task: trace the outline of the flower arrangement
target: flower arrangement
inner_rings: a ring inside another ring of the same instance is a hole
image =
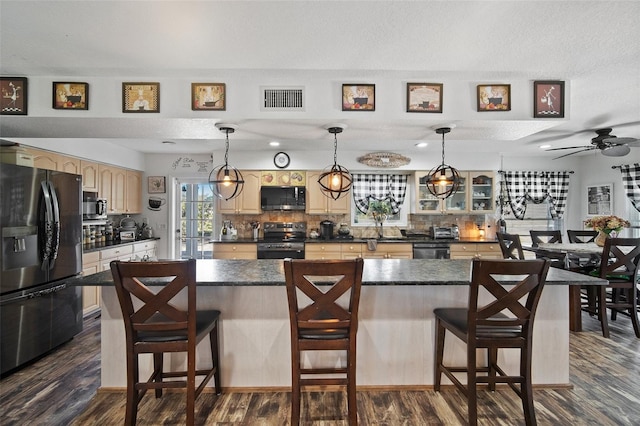
[[[585,226],[592,228],[597,231],[605,233],[608,235],[613,231],[618,232],[625,228],[630,226],[630,223],[628,221],[621,218],[613,215],[607,216],[601,216],[590,218],[584,221]]]
[[[370,201],[369,205],[368,212],[376,222],[381,222],[385,220],[391,213],[391,206],[388,201]]]

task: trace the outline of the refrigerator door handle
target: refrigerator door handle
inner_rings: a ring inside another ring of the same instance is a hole
[[[42,252],[42,259],[41,270],[48,270],[51,256],[53,237],[52,239],[53,231],[53,217],[51,195],[48,188],[48,182],[42,180],[41,185],[44,201],[44,205],[45,209],[44,214],[45,215],[43,227],[44,237]]]
[[[50,191],[52,204],[53,223],[52,232],[51,238],[52,242],[51,246],[52,250],[50,257],[50,264],[49,269],[53,269],[55,262],[57,258],[60,244],[60,210],[58,198],[56,190],[51,181],[47,182]]]

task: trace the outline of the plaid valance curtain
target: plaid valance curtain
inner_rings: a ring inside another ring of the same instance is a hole
[[[393,214],[397,214],[405,199],[408,177],[407,175],[368,174],[353,174],[353,195],[355,204],[357,209],[365,215],[368,211],[370,200],[382,201],[386,200],[390,203]]]
[[[624,165],[620,166],[624,186],[626,194],[636,210],[640,212],[640,163],[635,163],[631,165]]]
[[[564,172],[510,171],[504,171],[503,176],[508,198],[508,202],[516,218],[522,220],[525,214],[527,201],[531,201],[536,204],[542,203],[548,198],[552,207],[551,212],[551,216],[555,219],[561,219],[564,213],[568,191],[570,172]]]

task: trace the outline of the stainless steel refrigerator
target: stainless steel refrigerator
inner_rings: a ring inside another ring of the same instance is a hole
[[[2,243],[0,261],[0,374],[5,375],[67,341],[82,330],[82,311],[81,288],[68,285],[66,281],[82,272],[82,220],[81,207],[82,199],[81,176],[72,174],[7,164],[0,164],[0,236]]]

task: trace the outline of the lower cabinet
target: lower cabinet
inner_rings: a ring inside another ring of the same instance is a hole
[[[352,259],[356,258],[383,259],[412,259],[413,251],[413,247],[411,243],[381,243],[377,244],[376,250],[369,250],[367,244],[358,242],[351,243],[311,243],[305,245],[305,259]]]
[[[100,309],[100,286],[84,286],[82,289],[82,302],[83,316]],[[96,252],[84,253],[82,257],[82,275],[85,276],[94,274],[100,272],[100,252]]]
[[[257,244],[253,243],[213,243],[213,259],[257,259]]]
[[[503,258],[501,250],[498,242],[480,242],[476,243],[452,243],[450,247],[450,255],[451,259],[471,259],[475,258],[490,259],[501,259]]]
[[[368,244],[363,244],[362,257],[366,259],[413,259],[413,244],[409,243],[378,243],[375,250],[369,250]]]
[[[142,241],[133,244],[133,251],[132,260],[139,261],[144,260],[148,260],[156,257],[156,241]]]
[[[320,243],[320,244],[313,243],[311,244],[305,244],[305,259],[325,260],[328,259],[341,259],[341,244],[336,244],[328,243],[324,244]]]
[[[129,261],[132,259],[133,251],[133,244],[127,244],[107,249],[99,250],[101,271],[105,271],[110,270],[110,262],[114,260],[118,260]]]

